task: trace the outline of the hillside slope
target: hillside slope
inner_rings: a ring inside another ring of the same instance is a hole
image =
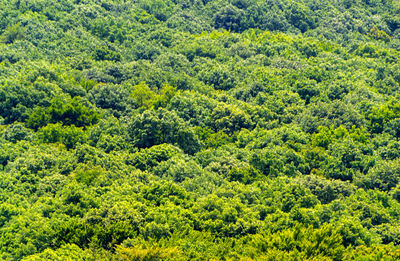
[[[268,0],[175,0],[11,0],[0,3],[0,259],[6,260],[400,260],[400,3],[394,0]]]

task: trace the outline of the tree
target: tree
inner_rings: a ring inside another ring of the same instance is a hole
[[[15,123],[11,125],[10,125],[5,129],[4,134],[4,139],[14,143],[21,140],[30,140],[32,134],[29,129],[26,128],[23,124],[19,123]]]
[[[137,107],[143,107],[149,109],[153,104],[153,99],[154,101],[156,95],[146,84],[142,83],[138,84],[140,85],[135,85],[131,93],[131,97],[135,100]]]
[[[215,107],[211,114],[211,125],[215,132],[221,130],[228,133],[228,134],[232,134],[233,132],[241,130],[243,128],[251,128],[254,124],[251,119],[249,115],[239,109],[232,106],[224,105],[220,104],[216,107]]]
[[[115,51],[108,47],[104,46],[96,46],[92,53],[92,56],[94,60],[99,61],[107,60],[112,61],[119,61],[122,59],[121,54]]]
[[[88,126],[97,122],[99,116],[98,112],[94,109],[90,108],[90,104],[86,102],[80,97],[75,97],[72,99],[68,97],[56,97],[53,98],[49,107],[36,107],[34,111],[30,116],[27,122],[27,124],[29,127],[37,129],[46,125],[49,123],[61,123],[65,125],[74,125],[80,127]]]
[[[77,143],[84,143],[86,140],[86,136],[82,128],[75,127],[74,125],[68,126],[63,126],[59,123],[54,124],[49,124],[43,127],[38,130],[37,135],[40,141],[44,143],[60,143],[64,144],[68,148],[74,148]]]
[[[128,134],[135,145],[140,148],[145,148],[164,143],[168,143],[175,144],[187,153],[193,154],[200,149],[200,144],[193,130],[180,118],[174,113],[161,108],[156,111],[148,110],[132,118],[128,124]]]
[[[111,85],[99,85],[91,89],[88,95],[88,99],[95,105],[100,108],[108,109],[116,116],[120,116],[120,115],[128,112],[134,108],[134,102],[133,98],[129,94],[128,89],[123,87],[109,84]]]
[[[389,191],[397,185],[400,181],[400,169],[399,160],[392,161],[381,161],[368,171],[368,173],[364,175],[360,175],[356,181],[356,184],[367,189],[374,189],[378,188],[380,190],[385,191]]]
[[[3,33],[0,38],[3,43],[7,44],[11,44],[18,40],[24,39],[23,38],[25,33],[23,27],[21,27],[21,23],[18,23],[14,25],[10,25]]]
[[[242,10],[230,4],[224,7],[223,7],[217,12],[213,18],[215,25],[216,28],[223,28],[227,30],[231,30],[237,32],[241,30],[241,22],[243,14]]]
[[[308,8],[296,2],[295,1],[287,11],[286,15],[288,19],[288,20],[293,26],[297,28],[303,33],[310,29],[312,29],[316,26],[316,22],[315,19]]]

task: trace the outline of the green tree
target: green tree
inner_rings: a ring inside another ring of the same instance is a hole
[[[180,118],[174,113],[161,108],[156,111],[148,110],[132,118],[128,124],[128,133],[133,143],[140,148],[145,148],[164,143],[169,143],[177,145],[187,153],[192,154],[200,149],[200,144],[197,137],[192,129]]]

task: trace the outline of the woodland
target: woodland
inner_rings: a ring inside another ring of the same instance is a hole
[[[149,260],[292,260],[336,261],[342,260],[381,261],[400,260],[400,2],[396,0],[7,0],[0,2],[0,259],[8,261]]]

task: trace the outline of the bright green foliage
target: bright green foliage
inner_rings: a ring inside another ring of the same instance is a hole
[[[385,246],[380,246],[368,247],[362,246],[358,247],[350,252],[345,254],[343,260],[377,260],[381,259],[382,260],[387,260],[391,261],[398,260],[400,257],[400,253],[399,249],[394,246],[390,245],[383,245]]]
[[[57,97],[51,101],[51,105],[47,108],[39,107],[36,108],[27,121],[28,126],[36,129],[40,127],[44,126],[49,123],[56,123],[60,122],[65,125],[75,125],[79,127],[87,126],[97,122],[99,115],[96,110],[90,109],[89,104],[85,105],[83,100],[79,97],[74,97],[73,99],[67,98],[65,99]]]
[[[156,166],[161,162],[169,159],[175,155],[181,153],[180,149],[172,145],[164,143],[160,145],[156,145],[147,149],[144,149],[128,156],[127,163],[134,166],[139,169],[144,170],[142,171],[151,169]]]
[[[267,252],[267,256],[275,256],[276,260],[283,259],[287,259],[308,260],[312,258],[332,260],[342,260],[345,249],[342,243],[341,235],[331,227],[325,225],[318,229],[314,229],[310,227],[304,228],[297,225],[292,229],[272,235],[264,242],[257,242],[258,244],[262,243],[262,247]]]
[[[87,250],[85,251],[81,249],[76,245],[72,244],[67,244],[54,251],[50,248],[47,249],[39,254],[32,255],[22,259],[22,260],[27,261],[35,261],[39,260],[56,261],[69,261],[90,260],[92,257],[91,252]]]
[[[115,51],[111,50],[107,47],[103,46],[96,46],[92,54],[94,60],[99,61],[107,60],[114,61],[120,61],[121,59],[121,55]]]
[[[159,91],[159,95],[155,96],[154,107],[156,109],[160,107],[166,107],[174,96],[178,94],[180,94],[178,93],[176,88],[168,85],[164,85]]]
[[[64,144],[68,148],[72,148],[78,143],[84,143],[86,140],[85,134],[82,128],[75,127],[74,125],[68,126],[63,126],[59,123],[54,124],[49,124],[45,126],[38,130],[37,135],[40,141],[46,143],[60,143]]]
[[[203,144],[204,147],[207,148],[211,147],[213,148],[217,148],[223,145],[231,143],[233,140],[233,138],[229,136],[229,135],[222,131],[215,132],[209,128],[196,127],[195,130],[196,133]]]
[[[11,44],[18,40],[19,40],[23,39],[24,35],[24,31],[20,23],[17,23],[17,24],[10,26],[4,31],[0,38],[4,44]]]
[[[174,113],[163,109],[159,109],[155,112],[150,110],[146,111],[142,114],[133,116],[128,125],[128,134],[135,145],[140,148],[145,148],[164,143],[170,143],[178,146],[186,152],[191,154],[199,150],[200,146],[198,139],[192,129],[180,118]]]
[[[374,0],[272,0],[21,0],[0,1],[0,260],[330,260],[400,260],[400,15],[400,1]]]
[[[149,108],[151,107],[155,94],[148,86],[142,83],[141,84],[134,86],[133,85],[133,89],[131,93],[132,98],[135,100],[136,105],[140,108],[140,107]]]
[[[365,143],[368,141],[368,137],[366,135],[366,130],[353,127],[350,131],[345,128],[342,125],[335,129],[333,127],[329,128],[325,127],[326,126],[322,126],[318,128],[319,133],[313,133],[312,144],[316,146],[327,148],[330,144],[334,142],[338,139],[349,138],[358,142]]]
[[[249,115],[237,108],[230,106],[220,104],[216,107],[215,107],[211,113],[211,124],[214,130],[217,131],[221,130],[230,134],[243,128],[250,128],[254,126],[254,124],[251,119]]]
[[[387,103],[379,107],[376,107],[372,109],[372,111],[369,116],[371,123],[371,131],[377,133],[381,132],[384,128],[384,126],[392,120],[400,117],[400,103],[397,102],[393,100],[392,100]]]
[[[31,134],[30,130],[26,128],[23,124],[18,123],[14,123],[14,124],[8,126],[4,131],[4,139],[11,142],[15,143],[20,140],[29,140],[30,138],[30,134]]]
[[[135,107],[135,103],[133,99],[129,95],[129,90],[124,86],[114,85],[99,85],[95,86],[90,90],[88,96],[90,101],[99,108],[108,109],[114,115],[118,117],[126,113],[131,110]]]

